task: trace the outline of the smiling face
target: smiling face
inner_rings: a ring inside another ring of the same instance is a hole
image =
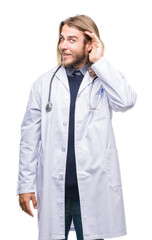
[[[84,37],[83,33],[76,28],[70,27],[69,26],[65,24],[62,28],[62,30],[60,36],[59,48],[61,53],[62,63],[63,66],[65,67],[72,66],[75,68],[80,68],[87,64],[87,63],[89,60],[89,52],[91,49],[91,44],[90,42],[84,43]]]

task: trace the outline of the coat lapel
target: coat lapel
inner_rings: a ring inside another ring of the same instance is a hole
[[[79,89],[78,94],[79,96],[83,90],[89,85],[92,83],[93,78],[89,75],[88,71],[87,70],[86,74],[85,74]]]
[[[66,72],[65,68],[62,65],[61,67],[58,71],[55,76],[59,79],[68,91],[70,91],[69,88],[68,78]],[[86,74],[85,74],[83,79],[79,88],[78,95],[80,95],[83,90],[89,85],[92,83],[93,77],[90,76],[87,70]]]
[[[69,85],[67,76],[65,68],[62,66],[61,67],[56,74],[56,76],[62,83],[69,92]]]

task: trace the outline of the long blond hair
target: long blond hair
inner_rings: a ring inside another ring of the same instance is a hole
[[[70,17],[61,22],[59,26],[59,37],[57,47],[57,58],[59,66],[61,63],[61,54],[59,49],[60,37],[62,29],[65,24],[69,26],[69,27],[73,27],[78,29],[79,30],[83,33],[85,38],[84,37],[84,42],[86,45],[87,41],[91,40],[91,39],[87,34],[86,36],[85,31],[87,31],[95,33],[100,40],[101,42],[99,31],[96,24],[95,23],[91,18],[85,15],[77,15],[73,17]],[[102,43],[103,45],[103,42]]]

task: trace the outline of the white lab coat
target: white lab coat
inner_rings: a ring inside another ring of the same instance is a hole
[[[93,85],[91,97],[91,103],[92,107],[96,106],[99,101],[98,110],[89,110],[89,93],[92,86],[92,78],[87,72],[84,77],[79,89],[76,100],[75,111],[75,147],[76,165],[80,202],[84,240],[118,237],[126,234],[126,227],[123,200],[121,180],[119,165],[118,154],[112,126],[112,110],[117,111],[125,111],[133,107],[136,101],[136,94],[132,88],[128,84],[123,74],[119,71],[103,57],[91,66],[98,77],[95,81]],[[38,210],[39,240],[65,239],[65,209],[64,194],[66,161],[68,142],[68,128],[69,118],[70,96],[69,86],[65,68],[61,67],[55,76],[52,84],[51,99],[53,104],[53,108],[51,112],[46,112],[46,106],[48,98],[50,79],[55,69],[48,71],[35,81],[32,86],[26,111],[21,127],[20,158],[18,188],[17,194],[32,192],[37,192]],[[73,220],[70,230],[74,230]],[[104,89],[101,96],[101,90],[102,86]]]

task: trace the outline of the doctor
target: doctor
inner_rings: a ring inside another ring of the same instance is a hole
[[[61,66],[55,74],[56,68],[52,69],[42,75],[33,83],[21,128],[20,154],[18,186],[19,203],[23,211],[34,217],[30,205],[31,200],[34,208],[38,210],[39,236],[39,240],[67,239],[69,230],[76,230],[77,240],[91,240],[118,237],[126,234],[126,228],[122,189],[117,148],[112,126],[112,111],[119,111],[123,112],[133,107],[136,101],[136,94],[132,88],[127,82],[123,74],[114,67],[103,55],[104,46],[100,38],[98,28],[92,19],[84,15],[76,15],[78,16],[68,18],[59,25],[59,40],[57,46],[57,50],[58,62]],[[50,97],[49,101],[52,105],[52,109],[46,112],[46,107],[48,100],[49,88],[50,90]],[[54,77],[50,85],[50,80],[54,73]]]

